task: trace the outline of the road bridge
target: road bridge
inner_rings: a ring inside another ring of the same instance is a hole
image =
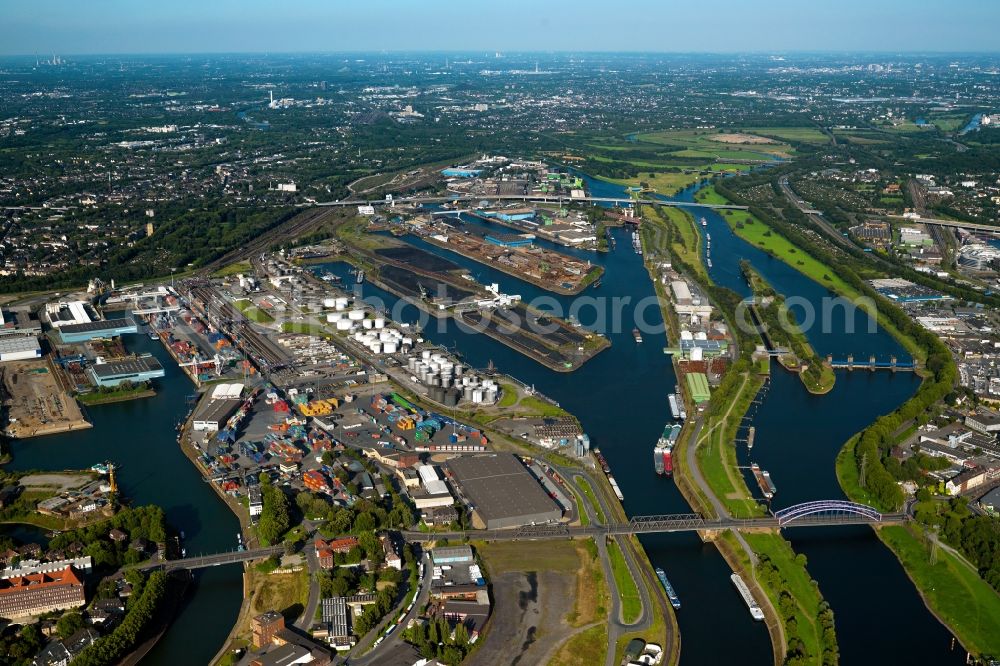
[[[318,207],[389,206],[400,204],[446,203],[474,201],[520,201],[524,202],[564,204],[577,202],[590,203],[639,204],[729,210],[749,210],[748,206],[729,204],[713,204],[693,202],[683,202],[655,199],[620,197],[565,197],[528,194],[530,195],[498,195],[486,197],[479,195],[421,196],[383,200],[371,200],[357,199],[328,202],[314,202],[302,205]]]
[[[927,218],[923,217],[915,218],[896,215],[888,215],[887,218],[898,221],[907,222],[913,224],[922,224],[964,229],[973,231],[984,232],[1000,235],[1000,226],[983,224],[954,220],[948,220],[933,218]]]
[[[146,562],[130,568],[142,570],[157,569],[161,568],[167,571],[181,569],[187,569],[191,570],[231,564],[236,564],[283,554],[285,552],[283,546],[277,546],[264,548],[237,550],[205,555],[195,556],[172,560]]]

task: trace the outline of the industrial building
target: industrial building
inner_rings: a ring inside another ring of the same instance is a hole
[[[30,310],[22,308],[16,309],[11,309],[3,308],[0,312],[0,335],[37,335],[41,333],[41,324],[37,317],[32,314]]]
[[[135,334],[138,330],[136,322],[130,317],[92,321],[82,323],[64,324],[58,327],[60,340],[65,344],[72,344],[86,342],[96,339],[116,337],[126,334]]]
[[[193,430],[201,432],[216,432],[222,429],[230,418],[242,404],[242,400],[229,398],[217,399],[207,395],[198,405],[193,416],[192,425]]]
[[[9,335],[0,337],[0,362],[35,359],[41,357],[41,348],[38,339],[32,335],[28,336]]]
[[[164,368],[154,356],[141,356],[134,358],[96,364],[88,367],[87,372],[94,384],[100,386],[115,386],[126,381],[140,383],[164,377],[165,373]]]
[[[483,172],[479,169],[457,168],[446,168],[441,171],[441,174],[446,177],[468,178],[477,177]]]
[[[958,264],[963,267],[975,270],[988,270],[995,266],[1000,257],[1000,249],[988,244],[980,243],[965,244],[959,251],[958,256]]]
[[[563,512],[546,493],[520,460],[512,454],[506,452],[483,456],[465,456],[452,459],[447,464],[451,474],[466,498],[474,514],[488,530],[559,521]]]
[[[345,597],[323,598],[321,614],[322,623],[328,626],[328,642],[337,644],[339,648],[342,644],[346,648],[350,648],[350,635],[349,631],[347,606]]]
[[[710,399],[710,391],[707,376],[703,373],[693,372],[685,375],[687,387],[692,400],[697,404],[704,403]]]
[[[502,247],[526,247],[531,245],[536,237],[532,234],[514,234],[493,233],[485,235],[485,242]]]

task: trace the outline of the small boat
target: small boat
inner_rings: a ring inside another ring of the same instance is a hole
[[[636,343],[641,343],[642,341],[642,337],[640,332],[639,329],[635,328],[632,333]]]
[[[598,288],[602,285],[602,281],[599,277],[593,284],[593,288]]]
[[[700,220],[700,222],[701,226],[706,227],[707,227],[707,221],[705,217],[701,217]]]

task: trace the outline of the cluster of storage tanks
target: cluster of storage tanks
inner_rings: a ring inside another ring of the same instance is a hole
[[[352,334],[353,339],[376,355],[408,352],[414,344],[414,338],[407,336],[395,329],[388,326],[390,322],[384,317],[368,317],[366,311],[359,309],[349,309],[349,299],[345,297],[323,299],[324,307],[336,310],[327,314],[327,322],[335,325],[338,331]]]
[[[459,401],[466,401],[478,404],[494,404],[499,396],[499,385],[491,379],[482,378],[472,373],[466,373],[466,368],[442,354],[424,350],[421,354],[407,357],[407,369],[419,382],[430,389],[430,397],[441,402],[435,395],[437,394],[454,396]]]

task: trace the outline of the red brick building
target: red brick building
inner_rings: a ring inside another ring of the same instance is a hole
[[[353,547],[358,546],[358,539],[352,536],[339,539],[332,540],[328,542],[318,538],[316,539],[314,544],[318,560],[321,567],[325,569],[331,569],[334,565],[334,554],[339,553],[347,554]]]
[[[86,603],[85,592],[83,583],[71,567],[67,566],[64,570],[57,572],[42,573],[16,577],[0,581],[0,616],[7,618],[27,617],[53,611],[79,607]]]

